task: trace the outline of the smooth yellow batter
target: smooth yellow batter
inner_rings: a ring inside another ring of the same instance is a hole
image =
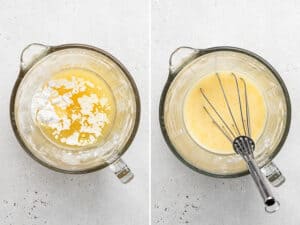
[[[113,95],[110,88],[101,77],[91,71],[78,68],[64,69],[58,73],[53,75],[37,92],[33,98],[32,107],[32,113],[35,120],[41,129],[43,134],[52,142],[60,146],[75,149],[79,147],[85,147],[98,144],[105,139],[109,133],[113,124],[116,108]]]
[[[210,112],[219,124],[221,124],[221,122],[211,108],[201,93],[200,88],[204,91],[204,93],[224,119],[233,131],[234,129],[236,134],[238,130],[234,128],[234,123],[227,108],[221,88],[216,75],[212,74],[204,77],[190,90],[186,97],[184,105],[184,120],[188,131],[192,138],[200,145],[210,151],[221,154],[232,154],[234,151],[231,143],[217,127],[206,112],[203,106]],[[267,114],[263,96],[255,85],[243,77],[246,83],[250,115],[251,135],[255,142],[259,138],[264,128]],[[245,134],[240,113],[240,109],[238,97],[235,80],[231,73],[218,73],[221,80],[229,103],[238,128],[241,134]],[[244,115],[246,115],[245,108],[244,87],[239,75],[236,74],[241,92],[242,107]]]

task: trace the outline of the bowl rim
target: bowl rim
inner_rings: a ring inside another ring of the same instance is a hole
[[[115,63],[120,68],[127,78],[133,90],[136,106],[136,115],[134,123],[133,129],[126,143],[120,152],[118,153],[119,157],[116,157],[116,160],[122,156],[128,149],[136,135],[140,121],[141,107],[139,93],[135,82],[131,74],[123,64],[115,57],[111,54],[104,50],[90,45],[84,44],[72,43],[70,44],[64,44],[56,46],[46,46],[50,48],[45,55],[31,65],[30,64],[30,68],[25,70],[21,69],[19,70],[19,74],[12,90],[10,101],[10,106],[9,111],[11,124],[12,128],[17,140],[23,149],[29,156],[40,164],[54,171],[62,173],[71,174],[83,174],[93,172],[107,167],[110,164],[105,162],[105,163],[89,168],[81,170],[67,170],[56,167],[47,163],[35,156],[23,140],[21,135],[17,127],[15,117],[15,101],[19,86],[23,79],[23,78],[31,68],[43,59],[52,53],[62,50],[72,48],[76,48],[90,50],[101,54],[107,57]]]
[[[169,137],[165,126],[164,115],[164,107],[167,94],[170,86],[180,71],[181,71],[189,64],[197,58],[210,53],[221,51],[230,51],[244,54],[253,58],[257,60],[269,69],[277,80],[281,87],[283,91],[284,96],[286,103],[287,111],[285,127],[280,141],[273,152],[273,153],[264,164],[264,166],[270,162],[271,162],[281,149],[287,138],[289,132],[291,120],[291,103],[288,91],[284,82],[278,73],[272,65],[263,58],[257,54],[248,50],[242,48],[230,46],[218,46],[205,49],[198,50],[196,54],[188,60],[181,65],[178,70],[173,73],[169,71],[169,74],[161,95],[159,106],[159,120],[161,131],[166,142],[169,148],[178,159],[184,164],[191,169],[201,174],[207,175],[212,177],[221,178],[231,178],[243,176],[249,174],[248,170],[233,174],[225,175],[227,174],[215,174],[198,168],[194,166],[188,162],[177,152],[175,147],[172,143]]]

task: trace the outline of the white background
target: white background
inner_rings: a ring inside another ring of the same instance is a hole
[[[300,2],[290,0],[286,1],[256,0],[249,1],[243,0],[231,0],[171,1],[153,0],[152,5],[152,127],[152,220],[154,225],[175,225],[179,224],[194,225],[296,225],[300,224],[299,203],[300,199],[299,190],[300,179],[299,164],[300,154],[299,147],[300,119],[299,112],[300,90]],[[257,53],[269,61],[280,73],[288,88],[292,103],[292,122],[290,132],[286,143],[276,158],[276,162],[286,177],[287,181],[283,186],[273,190],[281,203],[281,208],[276,214],[270,215],[265,213],[261,199],[249,176],[232,179],[217,179],[198,174],[185,166],[171,153],[164,141],[160,131],[158,120],[158,107],[160,94],[167,78],[168,68],[168,57],[174,49],[182,45],[198,48],[205,48],[214,46],[229,45],[248,49]]]
[[[148,71],[148,49],[149,43],[148,33],[149,15],[148,2],[144,0],[126,1],[119,0],[83,1],[53,0],[38,1],[30,0],[0,0],[0,63],[1,67],[0,96],[0,195],[0,225],[7,225],[103,225],[138,225],[147,224],[148,218],[148,87],[149,80]],[[14,137],[9,120],[9,100],[11,91],[18,74],[20,52],[28,43],[39,42],[46,44],[55,45],[67,43],[81,43],[93,45],[108,51],[120,60],[132,74],[138,86],[142,102],[142,120],[136,137],[124,158],[135,174],[134,180],[126,185],[122,185],[108,169],[84,175],[68,175],[57,173],[43,167],[31,159],[21,148]]]

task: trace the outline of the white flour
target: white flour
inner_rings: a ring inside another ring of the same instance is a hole
[[[101,112],[93,106],[98,105],[102,107],[108,107],[108,99],[103,97],[99,98],[96,94],[84,95],[77,100],[81,110],[71,109],[71,116],[66,113],[66,108],[75,106],[72,99],[73,95],[86,91],[88,87],[93,88],[94,84],[81,78],[77,78],[73,76],[71,81],[64,79],[52,80],[47,83],[44,87],[39,89],[33,97],[31,109],[33,118],[36,123],[45,127],[51,128],[53,137],[63,143],[68,145],[83,146],[95,143],[98,137],[102,136],[102,130],[106,123],[110,123],[106,113]],[[80,130],[75,130],[71,129],[71,125],[75,122],[80,123]],[[59,92],[54,89],[62,88],[66,90],[63,95],[59,95]],[[63,131],[71,132],[71,135],[64,137],[60,137]],[[83,132],[85,134],[84,138],[80,138]]]

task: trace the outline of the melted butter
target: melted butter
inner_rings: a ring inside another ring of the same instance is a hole
[[[53,75],[33,97],[32,110],[33,116],[36,122],[47,139],[60,146],[72,148],[85,147],[101,143],[107,137],[111,130],[114,121],[115,111],[115,104],[113,95],[110,88],[101,77],[90,71],[77,68],[73,68],[60,71],[59,73]]]
[[[217,127],[202,106],[205,106],[214,117],[219,125],[221,122],[213,111],[200,92],[200,88],[203,88],[205,94],[221,115],[231,129],[237,134],[237,129],[233,127],[235,126],[227,107],[217,78],[215,74],[212,74],[204,77],[190,90],[185,99],[183,114],[186,127],[191,137],[200,145],[209,151],[221,154],[230,154],[234,153],[232,144]],[[256,141],[263,131],[266,120],[266,109],[263,96],[255,85],[248,80],[244,79],[246,83],[250,116],[250,121],[252,138]],[[230,73],[221,73],[220,76],[229,103],[238,128],[241,134],[245,134],[242,121],[240,114],[240,108],[236,86],[234,78]],[[245,109],[244,90],[242,81],[238,78],[239,85],[241,92],[242,108]],[[245,110],[243,112],[245,116],[246,114]]]

